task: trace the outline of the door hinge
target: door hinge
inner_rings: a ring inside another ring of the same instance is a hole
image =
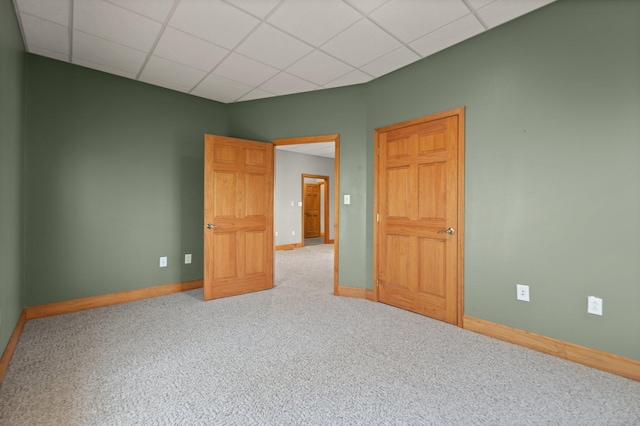
[[[377,279],[376,282],[376,287],[379,287],[379,279]]]
[[[379,222],[379,213],[377,213],[376,221]]]

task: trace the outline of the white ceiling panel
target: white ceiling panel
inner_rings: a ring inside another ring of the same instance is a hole
[[[479,10],[479,14],[484,21],[492,28],[502,24],[553,2],[555,0],[529,0],[525,1],[521,0],[497,0]]]
[[[350,4],[361,12],[365,14],[369,14],[377,8],[390,0],[345,0]]]
[[[153,44],[161,28],[160,24],[150,19],[100,0],[82,0],[74,2],[74,29],[142,51],[148,51]]]
[[[279,70],[236,53],[229,55],[215,70],[213,74],[254,87],[258,86],[277,74]]]
[[[214,75],[210,75],[191,92],[193,94],[222,102],[233,102],[247,94],[252,90],[251,86],[246,85]]]
[[[261,19],[267,16],[280,2],[280,0],[227,0],[227,2]]]
[[[62,54],[69,54],[69,35],[68,28],[64,26],[34,16],[23,14],[21,17],[22,25],[26,35],[28,45],[45,49]]]
[[[136,79],[136,73],[127,72],[114,68],[100,64],[85,60],[74,57],[72,63],[80,66],[97,70],[103,72],[131,79]]]
[[[288,68],[287,72],[294,75],[319,85],[323,85],[340,77],[354,70],[352,67],[320,51],[314,51]]]
[[[476,10],[488,5],[489,4],[494,2],[497,0],[467,0],[467,1],[472,8],[476,9]]]
[[[376,77],[379,77],[421,59],[418,55],[406,47],[402,47],[378,59],[363,66],[361,69],[366,72]]]
[[[164,82],[173,86],[181,88],[184,91],[189,91],[206,76],[206,72],[199,70],[162,58],[153,55],[148,61],[139,79],[145,81],[148,79]]]
[[[239,99],[239,101],[244,101],[260,99],[271,97],[275,96],[275,94],[259,89],[255,89],[250,92]]]
[[[362,15],[341,0],[297,0],[284,3],[274,14],[269,17],[268,22],[288,33],[316,47],[322,44],[360,19]]]
[[[282,95],[301,92],[311,91],[317,88],[318,86],[312,83],[289,74],[282,72],[259,87],[262,89],[278,95]]]
[[[254,33],[237,48],[238,52],[264,63],[279,69],[284,69],[293,63],[312,51],[312,47],[268,25],[261,25]]]
[[[229,50],[223,48],[173,28],[167,27],[161,37],[153,53],[158,56],[198,69],[205,71],[209,71],[215,67],[223,58],[229,54]]]
[[[276,150],[284,151],[293,152],[301,154],[318,156],[335,159],[335,142],[318,142],[316,143],[301,144],[287,145],[282,145],[276,146]]]
[[[260,23],[258,19],[219,0],[181,0],[170,21],[169,25],[231,50],[242,40]]]
[[[354,85],[365,83],[372,80],[373,77],[359,70],[354,70],[354,71],[328,83],[323,86],[325,88],[333,88]]]
[[[69,24],[70,0],[50,0],[46,1],[40,0],[17,0],[18,7],[21,12],[36,16],[46,20],[54,22],[66,26],[70,25]]]
[[[32,53],[226,103],[360,84],[389,73],[485,31],[489,25],[495,26],[548,4],[554,0],[13,0],[27,51]]]
[[[138,13],[144,16],[163,23],[167,18],[175,0],[106,0],[108,2],[119,6]]]
[[[415,50],[424,57],[431,55],[437,52],[474,36],[484,31],[483,25],[478,21],[474,15],[469,15],[456,21],[409,44],[410,47]]]
[[[73,38],[73,57],[129,73],[137,74],[146,59],[146,54],[137,50],[84,33],[78,31],[74,31]]]
[[[382,56],[400,47],[402,44],[377,26],[367,19],[363,19],[340,34],[322,46],[322,50],[332,55],[357,68]]]
[[[420,1],[392,0],[370,14],[371,19],[379,23],[386,29],[397,36],[406,43],[410,42],[468,14],[472,13],[462,0],[440,0]]]

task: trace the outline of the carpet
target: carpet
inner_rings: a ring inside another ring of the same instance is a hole
[[[246,295],[203,302],[201,289],[192,291],[27,322],[0,390],[0,425],[393,425],[640,425],[640,383],[497,340],[383,304],[332,295],[333,245],[320,245],[276,253],[276,288]]]

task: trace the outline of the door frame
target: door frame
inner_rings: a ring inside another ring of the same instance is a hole
[[[339,272],[339,195],[340,167],[340,134],[328,134],[324,135],[274,139],[273,142],[274,147],[285,145],[308,144],[312,143],[329,142],[333,141],[335,149],[334,170],[334,261],[334,294],[338,295],[339,280],[338,282]],[[329,234],[329,229],[325,227],[325,234]],[[304,235],[302,235],[302,242],[304,245]],[[275,161],[276,152],[274,156],[274,165]]]
[[[301,174],[301,185],[303,205],[301,213],[302,217],[301,224],[302,245],[304,248],[304,212],[305,194],[304,187],[306,178],[321,180],[324,182],[316,182],[324,187],[323,190],[324,202],[321,206],[323,213],[324,238],[324,244],[329,244],[334,242],[328,237],[330,236],[329,229],[329,205],[328,201],[329,197],[329,189],[328,185],[330,180],[328,176],[305,174]]]
[[[379,168],[380,134],[386,132],[397,129],[458,115],[458,177],[457,181],[458,187],[458,222],[456,232],[458,234],[457,261],[457,326],[463,327],[464,307],[464,183],[465,134],[465,107],[459,107],[453,109],[394,124],[375,129],[374,136],[374,219],[373,252],[374,256],[373,263],[373,278],[374,300],[379,302],[379,288],[378,284],[379,268],[379,224],[378,220],[379,206]]]

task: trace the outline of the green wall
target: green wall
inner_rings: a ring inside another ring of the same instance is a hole
[[[640,1],[561,0],[560,1],[365,85],[224,105],[31,55],[27,61],[26,236],[26,306],[198,278],[202,276],[202,133],[216,133],[257,140],[335,133],[341,134],[340,196],[351,193],[352,204],[340,207],[340,285],[372,287],[373,135],[374,128],[460,106],[466,106],[465,314],[640,360],[640,312],[635,305],[640,298],[640,189],[640,48]],[[588,294],[604,298],[604,317],[585,313]],[[16,225],[20,224],[21,185],[8,189]],[[531,303],[515,301],[515,283],[530,285]],[[14,136],[12,166],[20,177],[20,138]],[[177,262],[189,251],[197,262],[188,268]],[[19,234],[11,244],[1,246],[3,255],[20,246]],[[157,263],[159,255],[169,255],[169,269],[159,269]],[[1,287],[19,295],[19,285],[5,286]],[[11,305],[16,313],[21,305],[18,297]],[[20,257],[16,258],[14,272],[19,277]]]
[[[369,85],[367,145],[373,145],[373,128],[458,106],[466,106],[465,314],[640,360],[640,227],[640,29],[640,1],[596,1],[570,0],[560,1],[381,79]],[[585,311],[589,294],[604,298],[602,318]],[[517,302],[515,296],[515,283],[530,285],[531,303]]]
[[[203,133],[226,134],[226,109],[222,104],[29,54],[27,76],[27,104],[26,253],[26,305],[34,305],[201,278],[203,274]],[[159,268],[159,256],[168,256],[168,268]],[[185,253],[193,253],[193,263],[187,266],[183,263]]]
[[[0,0],[0,357],[3,352],[24,306],[23,277],[23,251],[24,161],[23,125],[24,121],[24,85],[25,53],[21,34],[16,20],[12,2],[8,0]]]

